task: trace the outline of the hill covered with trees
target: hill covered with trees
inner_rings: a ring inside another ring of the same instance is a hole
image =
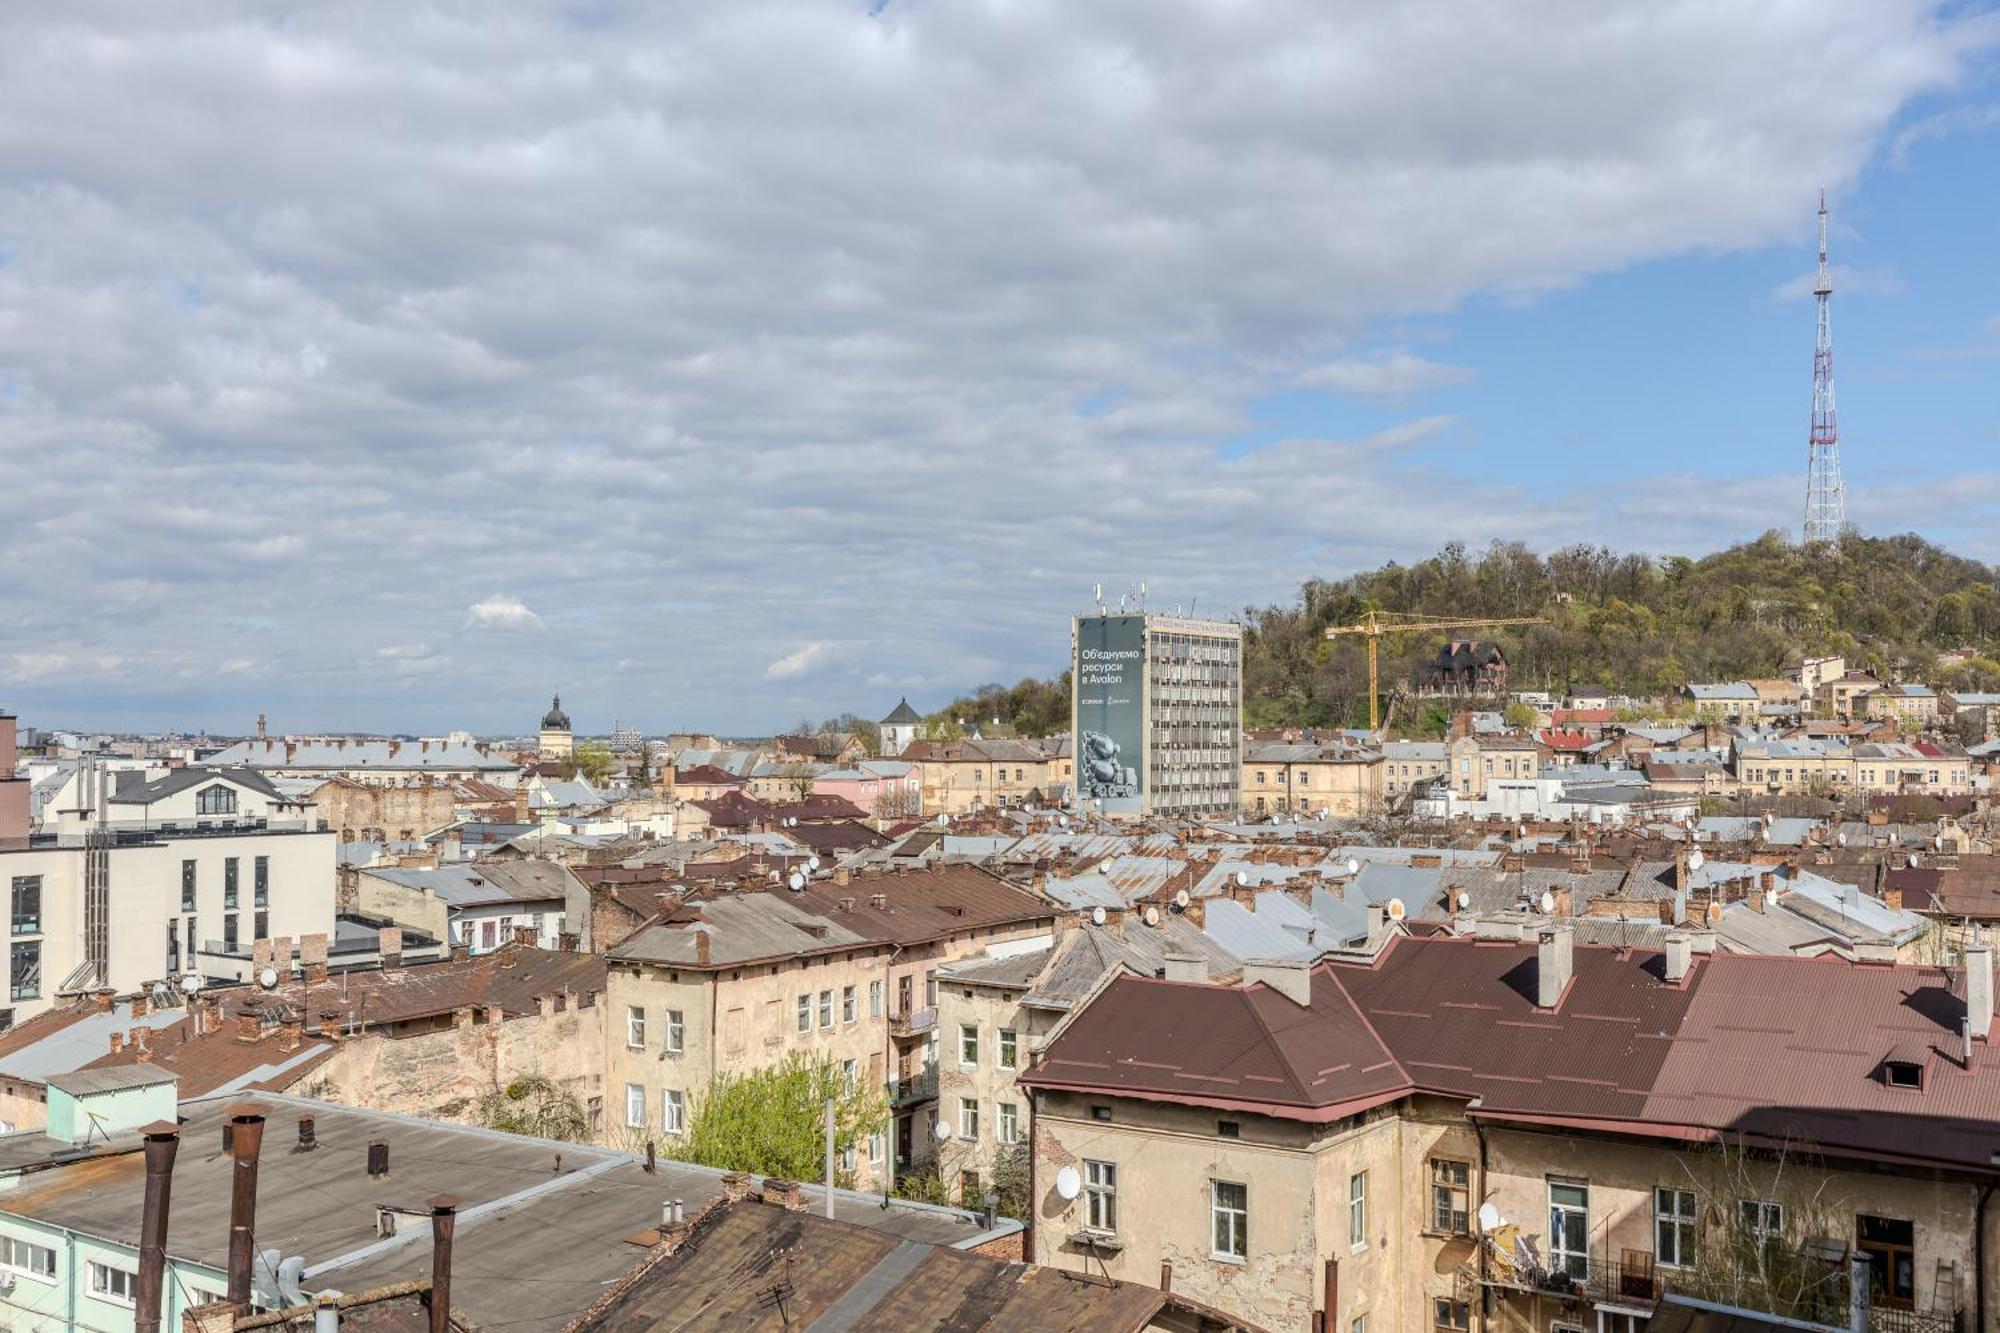
[[[1774,676],[1801,653],[1841,653],[1855,666],[1948,688],[2000,690],[2000,572],[1910,534],[1877,539],[1848,533],[1835,546],[1804,550],[1774,533],[1703,557],[1655,557],[1578,544],[1541,557],[1520,543],[1495,543],[1477,556],[1455,542],[1427,560],[1305,583],[1292,605],[1246,609],[1246,717],[1251,725],[1343,726],[1366,723],[1366,666],[1362,639],[1324,640],[1324,628],[1352,622],[1368,610],[1460,617],[1546,617],[1548,624],[1468,633],[1500,642],[1509,656],[1513,688],[1559,692],[1576,685],[1603,686],[1638,695],[1666,693],[1690,682]],[[1067,728],[1067,672],[1052,679],[980,687],[933,715],[943,731],[962,721],[998,722],[1022,735],[1044,735]],[[1381,640],[1384,691],[1437,652],[1438,635],[1398,634]],[[1936,665],[1940,649],[1974,649],[1973,659],[1947,669]]]

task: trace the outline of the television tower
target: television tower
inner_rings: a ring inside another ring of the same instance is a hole
[[[1845,524],[1844,484],[1841,473],[1832,367],[1832,345],[1830,327],[1831,283],[1827,252],[1827,211],[1822,188],[1818,218],[1819,223],[1818,278],[1814,289],[1817,305],[1817,327],[1803,542],[1808,545],[1837,540]]]

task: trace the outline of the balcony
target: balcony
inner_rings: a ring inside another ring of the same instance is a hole
[[[899,1079],[892,1079],[887,1085],[888,1098],[892,1107],[901,1108],[936,1099],[938,1089],[938,1077],[935,1067],[930,1067]]]
[[[892,1010],[888,1016],[888,1025],[891,1036],[900,1040],[927,1035],[935,1028],[937,1015],[934,1007],[913,1010]]]

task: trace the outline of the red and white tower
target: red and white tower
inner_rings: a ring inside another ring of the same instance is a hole
[[[1830,327],[1830,305],[1831,283],[1827,252],[1827,210],[1822,189],[1818,216],[1819,226],[1818,275],[1816,284],[1817,322],[1807,484],[1803,539],[1806,544],[1836,540],[1845,526],[1845,501],[1839,454],[1837,421],[1832,371],[1832,345]]]

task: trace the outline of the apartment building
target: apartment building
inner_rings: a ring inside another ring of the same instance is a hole
[[[1860,700],[1881,687],[1883,683],[1872,674],[1864,671],[1847,671],[1842,674],[1822,679],[1812,692],[1813,710],[1820,715],[1849,719],[1854,717]]]
[[[1939,715],[1939,698],[1929,686],[1917,683],[1893,683],[1860,695],[1859,701],[1863,715],[1872,720],[1894,719],[1904,729],[1921,731],[1934,725]]]
[[[1685,694],[1691,700],[1697,718],[1706,721],[1739,722],[1756,721],[1763,703],[1755,687],[1747,681],[1710,683],[1691,683],[1685,687]]]
[[[1543,749],[1533,736],[1498,734],[1461,736],[1447,743],[1447,765],[1453,793],[1461,797],[1481,800],[1487,795],[1488,785],[1496,781],[1513,782],[1534,780],[1539,774]]]
[[[205,758],[204,763],[213,767],[250,769],[272,776],[322,780],[338,777],[371,785],[410,785],[423,779],[481,779],[511,788],[520,774],[514,761],[483,743],[444,739],[396,740],[360,740],[344,738],[281,739],[267,737],[239,742]]]
[[[1062,1026],[1021,1082],[1034,1096],[1032,1258],[1119,1276],[1156,1275],[1163,1285],[1274,1329],[1488,1329],[1498,1333],[1642,1330],[1664,1296],[1759,1281],[1759,1255],[1807,1267],[1793,1316],[1846,1319],[1849,1262],[1861,1261],[1883,1329],[1987,1328],[2000,1305],[2000,1222],[1984,1204],[1999,1182],[2000,1058],[1994,1048],[1992,956],[1972,949],[1960,970],[1702,953],[1688,934],[1670,935],[1664,951],[1575,945],[1567,926],[1550,925],[1535,942],[1399,937],[1371,963],[1247,964],[1242,988],[1118,976]]]
[[[1242,752],[1242,626],[1232,623],[1139,613],[1078,617],[1072,622],[1073,674],[1071,735],[1075,743],[1075,808],[1116,815],[1233,816],[1239,811]]]
[[[1309,742],[1275,742],[1249,746],[1242,763],[1241,812],[1246,815],[1282,815],[1356,817],[1377,812],[1383,807],[1385,758],[1380,752],[1355,746]]]
[[[899,757],[918,768],[922,815],[962,815],[990,807],[1019,807],[1050,800],[1049,755],[1038,742],[1015,739],[984,740],[969,738],[950,741],[914,741]]]
[[[1411,791],[1427,787],[1446,772],[1449,759],[1444,742],[1418,741],[1396,741],[1382,743],[1383,769],[1382,787],[1385,799],[1393,803]]]
[[[1971,792],[1971,759],[1962,747],[1950,742],[1920,741],[1914,743],[1883,741],[1858,743],[1852,747],[1856,784],[1865,791],[1889,794],[1957,795]]]
[[[638,1138],[682,1133],[704,1088],[720,1073],[741,1073],[782,1062],[792,1052],[834,1060],[852,1079],[889,1090],[892,1115],[887,1131],[850,1151],[845,1168],[874,1183],[932,1159],[937,1108],[939,1051],[937,972],[946,963],[972,953],[1033,952],[1050,940],[1055,914],[1045,902],[972,865],[947,865],[925,869],[840,872],[765,892],[693,895],[608,950],[606,1085],[614,1104],[609,1129]]]
[[[1851,789],[1856,779],[1855,753],[1850,746],[1834,740],[1793,739],[1739,743],[1735,748],[1734,761],[1739,781],[1744,789],[1790,794]]]
[[[334,835],[319,831],[310,804],[285,797],[256,772],[196,768],[110,774],[88,764],[71,775],[45,808],[41,830],[0,854],[0,881],[8,890],[7,990],[0,1023],[23,1019],[61,998],[109,987],[127,993],[204,968],[202,955],[248,960],[255,940],[332,933],[335,923]]]

